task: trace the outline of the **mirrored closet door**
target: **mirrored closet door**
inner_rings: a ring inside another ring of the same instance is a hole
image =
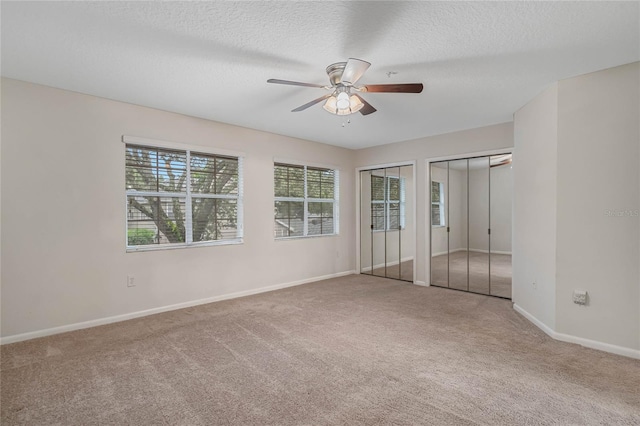
[[[415,222],[413,217],[413,165],[400,166],[360,171],[360,273],[413,282],[414,276]]]
[[[511,203],[512,195],[511,154],[469,158],[430,163],[431,233],[431,250],[430,279],[431,285],[511,299]]]

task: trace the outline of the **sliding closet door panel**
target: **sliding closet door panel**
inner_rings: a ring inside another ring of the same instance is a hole
[[[360,272],[363,274],[372,274],[372,230],[371,226],[372,222],[371,197],[371,171],[361,171],[360,174]]]
[[[477,293],[490,294],[489,267],[489,157],[469,159],[469,266],[469,290]]]
[[[448,227],[449,231],[449,287],[461,290],[468,290],[468,264],[469,260],[468,243],[468,159],[460,160],[450,161],[448,170],[449,180],[448,191],[449,207],[448,211],[449,221]]]
[[[400,228],[400,200],[401,192],[400,169],[398,166],[385,169],[385,193],[386,195],[385,204],[386,209],[385,214],[385,232],[386,236],[385,240],[386,248],[386,276],[389,278],[400,279],[401,254],[400,245],[401,244],[399,226]]]
[[[384,169],[380,170],[371,170],[371,197],[372,249],[373,275],[386,277],[386,236],[385,229],[386,225],[385,204],[386,190],[385,186],[386,174]]]
[[[449,210],[448,185],[448,169],[449,163],[445,161],[441,162],[431,163],[430,168],[431,194],[431,250],[430,279],[431,285],[445,287],[449,287],[448,255],[449,247],[448,234],[447,229],[449,222],[448,214]]]
[[[490,181],[490,220],[491,224],[490,247],[490,265],[491,295],[507,298],[511,298],[512,276],[511,250],[512,234],[512,198],[513,190],[511,154],[491,156]]]
[[[399,215],[400,229],[400,254],[402,262],[400,266],[400,279],[411,282],[415,281],[413,276],[415,257],[415,237],[416,233],[414,215],[414,203],[413,196],[414,192],[413,171],[413,165],[400,167],[400,211]]]

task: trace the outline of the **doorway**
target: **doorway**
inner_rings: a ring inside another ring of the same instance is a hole
[[[410,282],[414,282],[415,232],[414,207],[414,165],[402,165],[360,171],[360,273]]]
[[[505,154],[457,159],[430,163],[431,235],[430,285],[504,298],[511,299],[512,275],[511,247],[512,217],[512,154]]]

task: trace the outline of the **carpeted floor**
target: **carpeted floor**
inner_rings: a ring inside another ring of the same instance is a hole
[[[448,262],[449,273],[447,277],[447,255],[434,256],[431,261],[431,284],[442,287],[446,287],[507,298],[511,298],[512,266],[512,256],[492,253],[489,259],[489,254],[470,251],[467,258],[467,251],[458,251],[450,253]]]
[[[372,275],[406,281],[413,282],[413,260],[408,260],[395,265],[390,265],[385,268],[384,267],[373,269]],[[363,273],[369,273],[368,271]]]
[[[354,275],[282,290],[9,345],[1,347],[1,421],[3,425],[126,425],[300,424],[513,425],[640,425],[640,361],[552,340],[513,310],[510,301],[433,287],[427,288],[367,275]]]

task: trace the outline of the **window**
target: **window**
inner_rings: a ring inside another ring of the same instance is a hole
[[[444,205],[444,192],[443,185],[441,182],[433,181],[431,183],[431,214],[432,226],[445,226]]]
[[[297,165],[274,163],[275,222],[274,233],[276,238],[299,237],[321,235],[332,235],[338,233],[338,171],[326,168],[310,167]]]
[[[229,157],[183,150],[176,150],[126,144],[127,243],[127,250],[190,245],[242,242],[242,209],[241,158]]]
[[[393,230],[400,230],[405,228],[405,179],[401,177],[391,176],[380,176],[372,175],[371,178],[372,228],[374,231]]]

